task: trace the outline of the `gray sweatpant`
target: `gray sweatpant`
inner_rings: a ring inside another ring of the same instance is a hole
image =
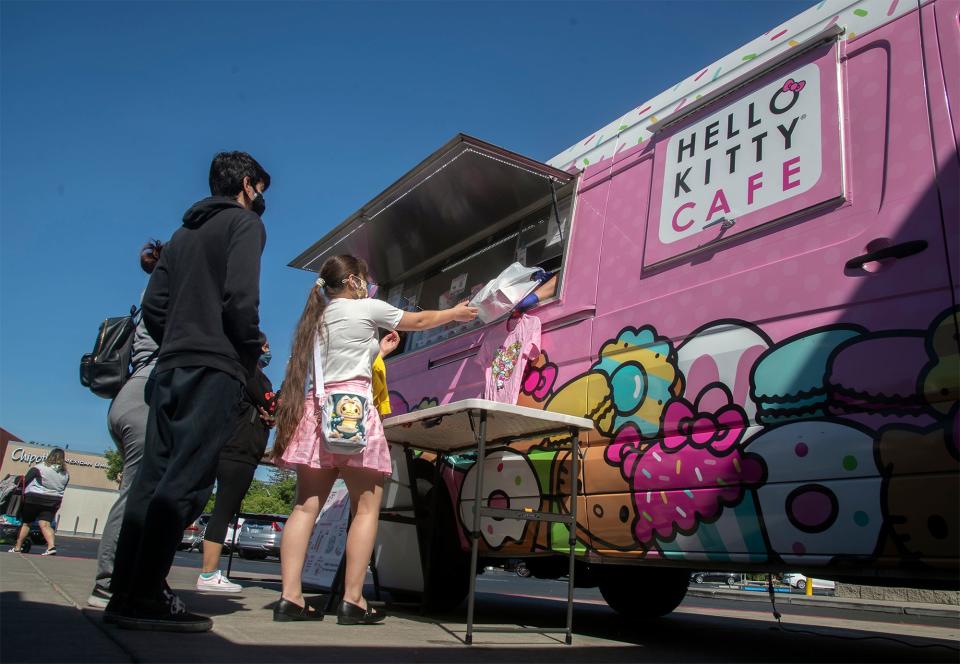
[[[128,495],[139,471],[143,456],[149,407],[145,399],[144,392],[150,372],[144,371],[129,379],[111,404],[108,415],[108,430],[123,459],[122,479],[118,497],[108,515],[98,549],[98,562],[96,587],[110,592],[117,543]]]

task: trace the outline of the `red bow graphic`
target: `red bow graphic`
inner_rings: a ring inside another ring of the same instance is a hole
[[[709,446],[721,454],[739,441],[746,428],[746,415],[738,406],[725,406],[714,413],[696,413],[689,403],[681,399],[670,401],[664,413],[663,429],[665,434],[663,444],[664,449],[678,449],[689,441],[698,446]]]
[[[523,381],[522,388],[523,393],[533,396],[535,400],[541,401],[547,397],[557,377],[557,368],[555,364],[549,362],[541,367],[530,367]]]
[[[782,92],[793,92],[800,93],[805,86],[805,81],[801,81],[797,82],[790,78],[784,84],[782,88]]]

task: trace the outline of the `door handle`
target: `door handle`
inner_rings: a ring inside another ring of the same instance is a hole
[[[925,250],[928,246],[927,240],[914,240],[894,245],[860,255],[847,261],[844,267],[849,270],[854,270],[862,268],[866,263],[878,261],[886,259],[896,259],[908,257],[919,253]]]

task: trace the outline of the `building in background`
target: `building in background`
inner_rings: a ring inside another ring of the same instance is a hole
[[[66,464],[70,479],[57,520],[57,531],[62,534],[78,534],[101,535],[106,517],[118,494],[118,484],[106,478],[107,459],[101,454],[76,451],[65,448]],[[45,460],[48,453],[56,446],[21,441],[11,434],[8,440],[6,431],[2,431],[2,464],[0,468],[0,478],[11,475],[24,475],[30,467]]]
[[[9,443],[14,442],[24,442],[14,434],[0,427],[0,458],[5,458],[6,454],[6,449]]]

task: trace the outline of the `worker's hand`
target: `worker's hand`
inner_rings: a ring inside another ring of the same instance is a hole
[[[267,412],[262,406],[258,406],[259,416],[261,420],[264,424],[270,428],[272,428],[275,426],[276,420],[275,416]]]
[[[469,306],[468,302],[464,301],[452,308],[454,319],[458,322],[470,322],[477,318],[478,314],[478,309],[475,307]]]
[[[384,358],[396,350],[400,342],[400,335],[395,331],[391,331],[380,340],[380,353]]]

